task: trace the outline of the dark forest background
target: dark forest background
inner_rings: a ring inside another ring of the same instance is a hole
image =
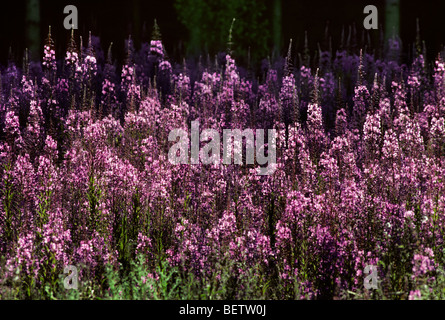
[[[22,58],[25,48],[29,48],[34,59],[40,58],[43,52],[43,44],[48,32],[48,26],[52,25],[52,36],[55,41],[57,57],[63,55],[71,32],[64,29],[63,21],[66,16],[63,12],[64,6],[72,4],[78,8],[79,28],[75,34],[87,39],[89,31],[100,37],[101,45],[105,51],[113,41],[113,57],[122,60],[125,55],[125,40],[131,34],[135,47],[139,48],[142,42],[150,42],[154,19],[159,25],[164,45],[170,59],[179,62],[185,57],[211,56],[227,49],[227,41],[232,18],[236,18],[233,28],[233,47],[235,58],[244,63],[250,53],[250,61],[257,62],[269,56],[284,55],[287,50],[289,39],[293,39],[293,49],[303,51],[306,30],[308,37],[308,45],[312,55],[318,47],[328,49],[330,42],[334,51],[340,47],[343,31],[345,42],[350,34],[350,45],[357,50],[369,42],[376,48],[385,37],[399,36],[402,42],[404,55],[400,58],[409,58],[416,39],[416,18],[419,22],[421,40],[425,42],[429,59],[434,58],[445,43],[444,0],[409,1],[405,0],[380,0],[364,1],[360,0],[338,1],[303,0],[144,0],[109,1],[65,0],[52,1],[46,0],[18,0],[2,2],[0,12],[0,64],[5,65],[9,58],[18,61]],[[363,8],[368,4],[374,4],[379,10],[379,30],[366,31],[363,26]]]

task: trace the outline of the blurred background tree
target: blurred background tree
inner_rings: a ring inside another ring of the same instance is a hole
[[[271,38],[270,25],[268,21],[266,0],[175,0],[174,4],[179,20],[186,27],[189,32],[189,37],[187,45],[187,53],[196,56],[200,54],[214,54],[220,51],[226,51],[229,30],[234,17],[236,19],[233,26],[232,37],[234,55],[241,60],[247,59],[250,46],[250,56],[253,62],[263,58],[270,54],[270,49],[269,47]]]
[[[282,40],[283,42],[282,35],[282,1],[280,0],[274,0],[273,3],[273,34],[274,50],[274,54],[279,55],[280,51],[282,48]]]
[[[385,19],[386,17],[385,26],[385,38],[388,39],[392,37],[399,38],[400,34],[399,32],[400,26],[400,0],[385,0]]]
[[[25,43],[27,47],[30,51],[30,58],[36,60],[40,58],[41,44],[40,38],[41,36],[40,31],[40,4],[39,0],[25,0],[26,11],[25,22],[26,28]]]

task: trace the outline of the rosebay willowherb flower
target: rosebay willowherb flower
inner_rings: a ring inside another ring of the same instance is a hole
[[[110,45],[106,60],[92,35],[85,48],[74,29],[65,55],[56,53],[52,37],[45,44],[42,63],[24,61],[22,70],[12,59],[0,74],[0,298],[62,298],[75,293],[63,289],[63,269],[70,264],[78,269],[78,295],[83,298],[135,297],[140,291],[150,298],[169,296],[164,288],[172,288],[174,298],[334,299],[351,297],[413,299],[439,294],[444,266],[445,214],[445,138],[444,67],[442,58],[430,61],[420,52],[402,66],[394,57],[397,42],[386,58],[350,47],[353,31],[336,54],[319,48],[317,61],[311,61],[308,47],[301,57],[301,64],[292,68],[292,50],[284,60],[264,60],[260,75],[239,67],[234,56],[226,53],[194,63],[187,60],[177,63],[168,58],[157,26],[152,39],[136,50],[129,37],[126,60],[115,62]],[[378,288],[364,286],[368,265],[378,277]]]

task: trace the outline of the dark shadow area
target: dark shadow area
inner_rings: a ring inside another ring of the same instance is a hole
[[[185,55],[190,56],[191,46],[195,46],[201,55],[214,54],[227,49],[226,40],[209,40],[209,35],[228,34],[231,18],[224,18],[224,23],[217,21],[206,23],[200,21],[211,14],[217,17],[222,15],[223,11],[205,12],[193,21],[198,21],[193,27],[187,26],[181,22],[185,12],[178,10],[177,3],[182,3],[190,16],[200,10],[227,10],[233,1],[223,2],[219,5],[213,5],[218,2],[183,0],[146,1],[140,0],[116,1],[95,1],[79,0],[45,1],[41,0],[40,5],[40,51],[34,56],[41,57],[43,50],[43,44],[48,32],[48,26],[52,25],[52,35],[55,40],[57,56],[64,53],[70,33],[62,27],[65,16],[63,10],[66,5],[74,5],[78,8],[79,18],[79,29],[76,33],[87,39],[89,30],[99,38],[105,51],[113,41],[113,54],[116,59],[123,59],[125,55],[125,41],[131,33],[136,49],[140,48],[141,43],[150,40],[154,18],[160,27],[164,45],[171,60],[181,61]],[[243,20],[248,21],[258,8],[251,5],[243,9],[235,8],[241,22],[234,23],[234,40],[235,57],[241,62],[245,62],[250,48],[250,55],[258,60],[273,54],[274,47],[279,46],[279,54],[284,55],[287,50],[289,39],[293,39],[294,48],[299,51],[303,50],[306,30],[308,34],[309,49],[314,55],[319,43],[322,49],[327,49],[330,37],[333,51],[341,46],[342,32],[346,41],[351,27],[351,42],[358,49],[364,47],[369,39],[373,47],[378,46],[385,27],[385,0],[365,1],[332,1],[310,0],[299,1],[259,0],[258,5],[262,11],[257,24],[250,23],[242,25]],[[420,37],[425,42],[429,59],[434,58],[445,42],[445,29],[442,24],[444,8],[444,2],[439,0],[423,1],[412,1],[400,0],[400,36],[402,40],[405,56],[408,57],[416,38],[416,17],[420,22]],[[21,0],[2,3],[0,13],[0,63],[4,65],[7,61],[10,46],[12,50],[12,58],[18,61],[22,58],[25,48],[30,46],[27,39],[26,7],[30,0]],[[363,8],[368,4],[374,4],[379,10],[379,30],[366,31],[363,27]],[[202,37],[192,43],[190,28],[196,28],[196,33],[201,33]],[[279,18],[275,15],[277,2],[281,10]],[[205,8],[201,4],[213,3]],[[328,25],[328,37],[324,36]],[[252,3],[245,0],[246,5]],[[222,3],[229,3],[223,7]],[[247,28],[259,28],[255,30]]]

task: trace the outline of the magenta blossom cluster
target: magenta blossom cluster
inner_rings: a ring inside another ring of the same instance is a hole
[[[328,298],[340,297],[347,291],[363,291],[364,270],[367,265],[378,266],[381,288],[385,293],[404,292],[406,298],[420,297],[417,285],[434,282],[436,270],[443,267],[445,216],[445,67],[440,57],[430,69],[421,54],[409,65],[365,53],[339,51],[319,68],[304,62],[296,68],[283,67],[283,60],[268,65],[263,79],[253,77],[237,66],[234,56],[226,55],[207,65],[175,65],[167,59],[161,40],[154,40],[137,52],[128,44],[128,57],[120,69],[113,62],[110,49],[106,60],[95,37],[90,36],[87,46],[77,45],[73,39],[58,69],[54,50],[47,44],[44,49],[43,72],[25,65],[23,71],[11,64],[1,72],[0,109],[0,226],[1,284],[10,286],[16,274],[39,286],[62,272],[65,265],[77,265],[81,270],[79,279],[103,279],[106,265],[125,269],[140,254],[151,270],[150,278],[157,278],[155,266],[161,259],[202,281],[222,281],[222,269],[227,267],[235,280],[255,270],[274,285],[283,287],[282,298],[299,292],[297,297]],[[223,129],[275,129],[277,133],[277,162],[272,175],[258,176],[254,166],[217,163],[206,165],[171,164],[168,160],[168,133],[177,127],[189,131],[191,121],[199,121],[200,126],[217,130],[222,135]]]

